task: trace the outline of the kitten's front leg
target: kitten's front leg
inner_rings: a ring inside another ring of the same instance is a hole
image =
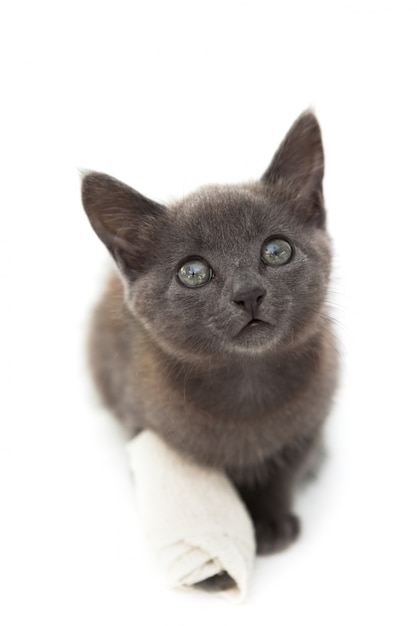
[[[261,555],[271,554],[284,550],[298,537],[300,530],[300,519],[291,512],[294,477],[293,473],[287,468],[274,467],[270,469],[268,478],[266,482],[249,487],[240,485],[238,487],[241,496],[246,505],[254,523],[256,539],[257,553]]]
[[[226,591],[236,586],[236,581],[226,572],[224,571],[220,573],[200,582],[195,584],[194,587],[211,593]]]

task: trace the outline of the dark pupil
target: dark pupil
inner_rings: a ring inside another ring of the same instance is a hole
[[[194,262],[196,263],[191,263],[188,265],[188,269],[187,273],[188,275],[191,279],[194,277],[198,278],[199,277],[204,276],[207,271],[207,268],[202,264],[198,262]]]
[[[194,276],[202,273],[203,270],[204,272],[204,268],[197,264],[190,264],[189,268],[189,272],[190,276]]]
[[[283,251],[281,247],[275,243],[270,243],[272,244],[269,244],[267,249],[268,253],[271,257],[279,258]]]
[[[277,261],[284,260],[287,255],[287,251],[285,247],[276,242],[272,242],[267,245],[267,254],[271,259],[273,261]]]
[[[179,278],[183,284],[189,287],[197,287],[207,283],[211,277],[211,271],[209,266],[203,262],[198,260],[192,260],[181,267],[178,273]]]
[[[277,239],[266,243],[263,252],[263,257],[265,262],[271,265],[275,265],[276,266],[284,264],[288,261],[291,256],[291,246],[285,240],[281,240]]]

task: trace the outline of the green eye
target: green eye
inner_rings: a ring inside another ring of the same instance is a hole
[[[190,259],[181,266],[177,274],[179,281],[185,286],[189,288],[196,288],[205,285],[213,278],[214,274],[212,269],[207,262],[201,259]]]
[[[263,262],[267,265],[274,267],[283,265],[289,262],[293,254],[293,249],[289,242],[280,238],[271,238],[264,243],[261,250],[261,257]]]

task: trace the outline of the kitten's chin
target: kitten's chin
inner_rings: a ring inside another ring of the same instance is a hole
[[[278,345],[279,339],[275,327],[268,323],[260,320],[253,320],[246,325],[234,336],[228,347],[235,352],[243,353],[260,354],[267,352]]]

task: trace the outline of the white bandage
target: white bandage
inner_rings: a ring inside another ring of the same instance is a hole
[[[248,513],[235,488],[227,477],[221,472],[202,467],[184,458],[152,432],[144,431],[127,444],[127,448],[134,481],[139,518],[142,528],[166,575],[168,584],[175,587],[189,587],[210,577],[225,571],[234,579],[236,587],[220,593],[233,601],[242,601],[246,594],[255,554],[254,529]]]

